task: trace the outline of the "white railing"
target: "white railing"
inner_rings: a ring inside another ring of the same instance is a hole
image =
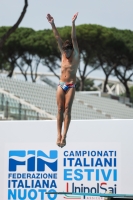
[[[111,79],[109,79],[108,82],[107,86],[106,84],[107,93],[110,94],[119,95],[123,93],[125,93],[125,89],[123,85],[120,81]],[[97,86],[98,91],[103,92],[103,90],[105,79],[103,78],[88,76],[87,78],[91,80],[97,81],[101,83],[99,85],[101,86]],[[55,77],[55,75],[53,73],[49,72],[44,72],[46,73],[42,72],[43,73],[39,72],[41,73],[37,73],[37,80],[40,79],[40,80],[46,77]],[[13,76],[15,79],[17,75],[21,75],[21,72],[15,72],[14,71]],[[133,82],[128,82],[128,86],[130,87],[133,86]],[[7,72],[2,71],[1,73],[3,74],[7,74]],[[31,75],[30,72],[27,72],[27,75]],[[57,73],[58,76],[61,76],[59,75],[61,74]],[[77,78],[80,78],[78,75]],[[48,79],[47,82],[48,84]]]

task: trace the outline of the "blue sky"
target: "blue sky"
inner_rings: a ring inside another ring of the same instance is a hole
[[[66,0],[68,1],[62,0],[29,0],[29,4],[27,12],[25,17],[22,22],[20,26],[25,27],[30,27],[36,30],[40,30],[47,28],[51,28],[49,24],[46,19],[47,12],[54,16],[55,22],[57,27],[61,27],[67,25],[71,25],[71,19],[73,15],[78,11],[79,15],[76,22],[77,25],[87,23],[98,24],[109,27],[115,27],[119,29],[129,29],[133,30],[133,0]],[[0,26],[9,26],[13,25],[16,21],[22,10],[24,4],[24,0],[0,0]]]
[[[119,29],[129,29],[133,31],[133,0],[66,0],[68,1],[62,0],[28,0],[29,5],[25,17],[19,27],[29,27],[35,30],[52,29],[46,18],[47,13],[50,13],[54,17],[55,23],[57,27],[71,26],[71,20],[73,16],[76,12],[80,12],[76,21],[76,25],[85,24],[97,24],[102,25],[108,27],[115,27]],[[24,4],[24,0],[0,0],[0,26],[12,26],[16,21],[20,15]],[[92,73],[91,72],[91,76],[100,77],[105,77],[101,71],[96,71]],[[41,67],[39,70],[41,72],[45,69]]]

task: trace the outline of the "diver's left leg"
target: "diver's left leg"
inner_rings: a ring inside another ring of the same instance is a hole
[[[66,94],[65,95],[65,104],[64,119],[64,128],[61,141],[61,145],[60,143],[61,147],[62,147],[66,145],[66,137],[69,126],[71,119],[71,113],[72,105],[75,93],[75,88],[70,88]]]

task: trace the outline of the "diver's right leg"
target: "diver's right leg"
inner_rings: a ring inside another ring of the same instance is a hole
[[[63,122],[64,114],[65,97],[65,94],[63,90],[60,86],[58,86],[57,91],[57,96],[56,94],[57,102],[58,111],[57,114],[57,140],[56,144],[59,146],[60,146],[61,140],[61,135]]]

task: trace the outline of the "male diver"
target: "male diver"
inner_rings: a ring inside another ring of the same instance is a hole
[[[73,16],[72,21],[71,41],[67,40],[63,42],[57,30],[54,22],[54,18],[49,14],[47,14],[47,19],[48,21],[51,25],[53,32],[58,44],[59,49],[61,53],[61,72],[59,84],[57,88],[57,97],[56,95],[57,101],[58,112],[57,115],[57,140],[56,144],[60,147],[64,147],[66,144],[66,137],[69,126],[71,119],[71,113],[72,105],[75,93],[76,76],[77,68],[78,68],[80,59],[79,50],[76,37],[75,20],[77,19],[78,13],[77,13]],[[64,129],[62,133],[63,120],[64,122]]]

